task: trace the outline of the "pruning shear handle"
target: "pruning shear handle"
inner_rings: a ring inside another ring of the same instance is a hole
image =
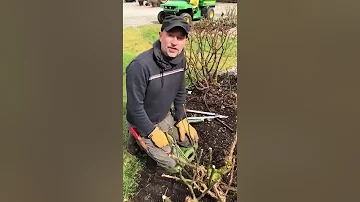
[[[185,109],[185,112],[196,113],[205,115],[209,115],[208,116],[196,117],[187,117],[187,119],[193,123],[203,122],[206,119],[223,118],[228,118],[228,116],[226,116],[214,113],[201,111],[193,110],[189,109]]]
[[[131,128],[129,129],[133,135],[138,141],[144,150],[145,149],[147,152],[148,148],[144,141],[142,137],[140,137],[133,127],[129,127]]]

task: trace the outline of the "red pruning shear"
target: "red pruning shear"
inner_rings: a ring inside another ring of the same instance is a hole
[[[147,151],[148,149],[147,145],[145,143],[143,138],[139,136],[139,134],[137,133],[133,127],[129,127],[131,128],[129,129],[133,135],[138,141],[143,148],[144,149]]]

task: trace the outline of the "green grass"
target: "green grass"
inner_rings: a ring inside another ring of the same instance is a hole
[[[126,72],[126,68],[131,61],[137,56],[137,54],[130,52],[126,52],[124,49],[123,54],[123,97],[126,98],[126,84],[125,86],[126,82],[125,78]],[[124,102],[126,102],[126,99],[124,99]]]
[[[149,41],[153,43],[157,40],[159,39],[159,31],[161,27],[160,25],[154,25],[146,27],[141,27],[140,30],[144,38]]]
[[[134,156],[130,155],[127,151],[123,151],[123,195],[124,201],[128,200],[131,196],[135,194],[137,191],[138,184],[136,180],[138,176],[139,171],[143,168],[143,164],[141,160],[140,160]],[[124,128],[123,132],[124,136],[124,139],[127,139],[127,131],[125,127]],[[124,125],[126,121],[124,118]],[[125,145],[124,143],[124,149],[125,147],[126,143]]]
[[[136,193],[138,185],[136,181],[138,173],[142,168],[143,166],[141,160],[131,155],[124,149],[123,154],[123,195],[124,201],[128,200],[132,195]],[[124,111],[123,118],[123,126],[126,126],[126,94],[125,75],[125,71],[128,64],[135,58],[137,54],[130,51],[124,50],[123,53],[123,107]],[[123,127],[123,148],[127,148],[126,147],[126,145],[128,136],[128,132],[126,127]],[[126,43],[130,43],[128,40]]]
[[[160,25],[157,24],[153,25],[148,25],[135,28],[128,28],[123,30],[123,107],[124,111],[123,118],[124,122],[123,123],[126,127],[126,84],[125,86],[126,80],[125,79],[126,77],[125,72],[126,68],[131,61],[139,54],[144,51],[152,47],[152,44],[158,39],[159,35]],[[123,156],[123,191],[124,201],[127,201],[132,195],[136,194],[138,185],[136,181],[139,172],[143,167],[143,162],[139,159],[134,156],[130,155],[126,150],[126,145],[128,134],[127,129],[128,128],[124,127],[123,132],[123,149],[124,147]],[[229,58],[226,64],[227,68],[233,67],[236,63],[236,52],[234,57]],[[233,50],[236,51],[236,48]]]
[[[226,46],[230,48],[230,51],[229,49],[225,49],[225,54],[224,52],[223,57],[227,57],[226,61],[222,59],[220,62],[219,66],[219,70],[225,70],[231,68],[235,66],[237,62],[237,39],[235,38],[231,38],[226,42]],[[193,39],[192,40],[192,44],[188,43],[186,46],[187,50],[188,53],[191,49],[195,51],[195,53],[199,50],[203,50],[204,54],[202,54],[206,57],[210,54],[210,50],[212,51],[209,44],[203,39],[202,41],[203,45],[204,46],[200,48],[199,44],[195,42],[199,41],[195,38]],[[221,48],[216,54],[218,58],[223,50]],[[199,63],[196,65],[200,68],[201,68],[201,64]],[[199,61],[201,61],[200,57],[201,58],[200,54],[198,55]],[[212,62],[211,64],[208,64],[211,66]]]
[[[123,30],[123,50],[124,52],[128,52],[138,54],[152,47],[153,42],[157,39],[160,28],[160,25],[156,24],[154,25],[148,25],[135,28],[128,28]]]

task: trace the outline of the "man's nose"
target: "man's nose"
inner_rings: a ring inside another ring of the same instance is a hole
[[[178,41],[176,37],[173,37],[171,41],[171,44],[174,46],[176,46]]]

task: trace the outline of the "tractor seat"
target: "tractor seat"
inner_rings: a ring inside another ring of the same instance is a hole
[[[189,3],[190,4],[194,7],[192,8],[197,8],[199,4],[199,0],[190,0]]]

